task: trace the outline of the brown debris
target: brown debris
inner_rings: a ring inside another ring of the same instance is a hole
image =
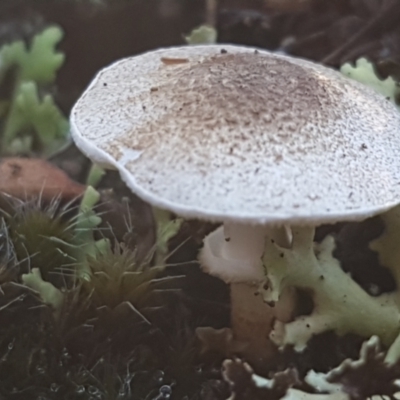
[[[196,335],[201,343],[201,354],[214,353],[220,354],[225,357],[231,357],[234,355],[240,354],[244,352],[248,346],[248,342],[239,341],[235,339],[232,330],[229,328],[215,329],[211,327],[198,327],[196,330]]]
[[[60,196],[62,200],[71,200],[82,195],[85,189],[85,186],[70,179],[64,172],[48,162],[40,159],[31,159],[25,158],[11,157],[9,158],[4,158],[0,160],[0,192],[21,199],[27,199],[33,197],[39,197],[44,201],[50,201],[56,197]]]
[[[187,63],[190,61],[186,58],[175,58],[165,57],[161,57],[161,61],[166,65],[173,65]]]

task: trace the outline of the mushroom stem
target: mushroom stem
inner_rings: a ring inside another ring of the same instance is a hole
[[[259,284],[239,283],[234,283],[230,285],[231,295],[231,324],[235,339],[241,342],[245,342],[248,344],[244,350],[244,354],[247,360],[252,362],[253,366],[262,366],[270,359],[276,350],[276,347],[269,338],[275,317],[273,308],[264,302],[263,297],[259,295]]]
[[[272,227],[268,228],[267,232],[267,236],[277,244],[281,247],[286,248],[291,248],[292,242],[293,237],[291,229],[288,225],[282,225],[284,226]]]
[[[226,259],[235,260],[241,260],[259,265],[265,244],[266,228],[265,226],[256,226],[233,223],[225,223],[223,228],[224,232],[224,242],[221,251],[221,257]]]
[[[262,225],[248,225],[228,222],[205,238],[204,245],[199,257],[203,270],[231,285],[231,322],[235,338],[250,343],[245,352],[245,356],[254,363],[265,362],[273,353],[273,346],[269,338],[274,318],[287,321],[291,312],[293,295],[284,296],[283,307],[280,306],[281,299],[274,309],[264,302],[262,297],[258,295],[259,287],[265,279],[261,260],[265,249],[265,240],[267,236],[280,245],[289,248],[291,244],[291,231],[285,227],[273,228]]]
[[[206,3],[206,21],[207,25],[214,27],[216,26],[217,20],[217,18],[218,0],[207,0]]]

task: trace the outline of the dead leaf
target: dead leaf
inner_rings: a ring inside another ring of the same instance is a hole
[[[40,159],[31,159],[25,158],[12,157],[0,159],[0,192],[23,200],[33,197],[40,197],[44,201],[50,201],[56,197],[60,196],[62,200],[71,200],[82,195],[85,189],[85,186],[70,179],[67,174],[50,163]]]

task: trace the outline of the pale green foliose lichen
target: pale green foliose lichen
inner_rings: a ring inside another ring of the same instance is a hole
[[[389,365],[395,365],[400,359],[400,333],[399,335],[389,348],[385,357],[385,362]]]
[[[362,344],[358,360],[346,359],[337,367],[331,370],[327,373],[318,373],[313,370],[309,371],[305,377],[305,381],[318,392],[330,393],[332,394],[346,391],[342,384],[338,383],[333,383],[336,376],[344,374],[347,370],[352,370],[354,371],[366,365],[371,352],[378,354],[380,350],[380,342],[378,336],[373,336]]]
[[[193,30],[189,35],[185,37],[186,42],[190,45],[208,44],[212,44],[216,43],[217,39],[217,33],[216,29],[210,26],[204,25],[201,26]]]
[[[10,154],[35,152],[47,156],[55,152],[67,143],[68,133],[68,122],[54,102],[50,94],[41,95],[46,86],[54,82],[58,70],[64,62],[64,55],[56,50],[56,46],[63,36],[61,29],[53,26],[46,29],[34,37],[29,47],[22,41],[17,41],[3,46],[0,50],[0,85],[7,77],[12,76],[14,81],[11,99],[0,99],[0,116],[1,120],[0,141],[0,149],[2,153]],[[15,71],[14,75],[8,75],[11,70]]]
[[[399,244],[400,222],[400,206],[398,206],[381,215],[381,217],[385,225],[385,229],[382,235],[378,238],[370,243],[370,248],[378,254],[380,264],[390,270],[395,281],[397,288],[400,288],[400,248]],[[393,364],[399,361],[400,357],[400,333],[389,349],[386,356],[386,360],[389,364]],[[398,308],[400,309],[400,293],[398,289],[394,294]]]
[[[400,205],[390,210],[380,216],[384,223],[385,227],[383,234],[378,238],[371,242],[369,247],[378,254],[380,264],[390,270],[399,289],[400,287],[400,248],[399,244],[400,224]],[[400,293],[396,292],[396,300],[400,308]]]
[[[385,345],[389,345],[394,341],[400,330],[400,315],[395,294],[384,294],[374,298],[365,291],[346,273],[341,268],[338,260],[333,257],[332,253],[335,247],[333,236],[326,237],[322,243],[313,243],[314,228],[293,228],[293,242],[291,248],[282,248],[272,241],[267,240],[263,260],[266,276],[266,283],[263,287],[264,297],[267,302],[277,302],[286,288],[295,288],[304,290],[312,296],[314,306],[311,315],[297,317],[294,321],[287,323],[277,321],[271,334],[271,338],[278,346],[293,345],[297,351],[303,351],[313,335],[329,331],[333,331],[340,336],[350,333],[355,334],[368,338],[376,334]]]
[[[78,244],[75,254],[75,261],[78,266],[78,272],[84,280],[90,276],[88,268],[87,261],[88,257],[93,257],[109,250],[110,244],[107,239],[103,239],[95,240],[94,235],[95,230],[101,222],[101,217],[93,210],[100,199],[100,193],[96,191],[93,187],[88,186],[81,201],[75,223],[75,239]]]
[[[96,164],[92,164],[88,175],[86,181],[86,185],[94,187],[98,187],[97,186],[106,173],[105,169],[103,169],[100,165]]]
[[[155,264],[159,266],[165,266],[165,262],[168,255],[168,244],[169,240],[173,238],[179,231],[181,227],[184,220],[181,218],[171,218],[172,216],[170,212],[153,206],[153,213],[156,225],[157,232],[156,234],[155,257]]]
[[[399,86],[392,77],[389,77],[384,80],[380,79],[375,72],[374,65],[365,58],[361,58],[356,61],[355,67],[349,63],[344,64],[340,69],[341,73],[346,76],[374,89],[376,92],[381,94],[398,106],[396,102],[400,92]]]
[[[13,66],[18,66],[18,78],[23,81],[34,81],[40,84],[48,84],[54,81],[58,70],[64,62],[64,55],[56,51],[55,47],[62,38],[63,35],[61,29],[57,27],[49,27],[41,33],[35,36],[29,49],[28,49],[23,41],[17,41],[8,45],[3,46],[0,51],[1,63],[1,74],[4,74],[5,68]]]
[[[35,268],[27,274],[22,275],[22,280],[23,284],[39,293],[40,296],[43,302],[53,308],[56,314],[60,311],[64,300],[64,294],[57,288],[49,282],[43,280],[39,268]]]

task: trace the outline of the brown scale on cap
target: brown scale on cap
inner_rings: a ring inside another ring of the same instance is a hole
[[[164,135],[178,136],[182,146],[190,148],[197,144],[205,155],[209,154],[209,146],[224,146],[224,156],[229,157],[232,153],[231,148],[237,147],[240,142],[249,142],[253,149],[261,148],[264,156],[269,157],[268,153],[281,143],[289,153],[326,152],[325,142],[317,143],[324,148],[316,148],[312,142],[312,133],[304,127],[311,120],[317,121],[323,126],[326,120],[332,117],[331,109],[342,93],[333,87],[331,92],[327,92],[316,75],[311,71],[282,59],[262,57],[257,54],[219,54],[203,62],[193,63],[175,75],[168,69],[158,69],[157,74],[162,83],[158,85],[158,91],[150,96],[146,93],[132,99],[133,102],[146,103],[147,110],[164,104],[164,111],[158,119],[135,126],[133,131],[124,138],[118,138],[119,143],[126,145],[134,145],[136,149],[145,149],[157,146],[158,138],[152,134],[161,128]],[[176,118],[186,128],[175,131]],[[304,129],[302,136],[295,133]],[[164,101],[168,93],[168,103]]]
[[[292,223],[311,224],[350,219],[361,219],[384,210],[395,204],[400,195],[400,117],[395,107],[379,95],[325,67],[301,60],[243,47],[212,45],[164,49],[123,60],[102,71],[76,105],[72,114],[72,132],[78,146],[94,160],[115,165],[130,188],[149,202],[186,216],[215,220],[261,223]],[[164,59],[185,59],[184,63],[164,63]]]

